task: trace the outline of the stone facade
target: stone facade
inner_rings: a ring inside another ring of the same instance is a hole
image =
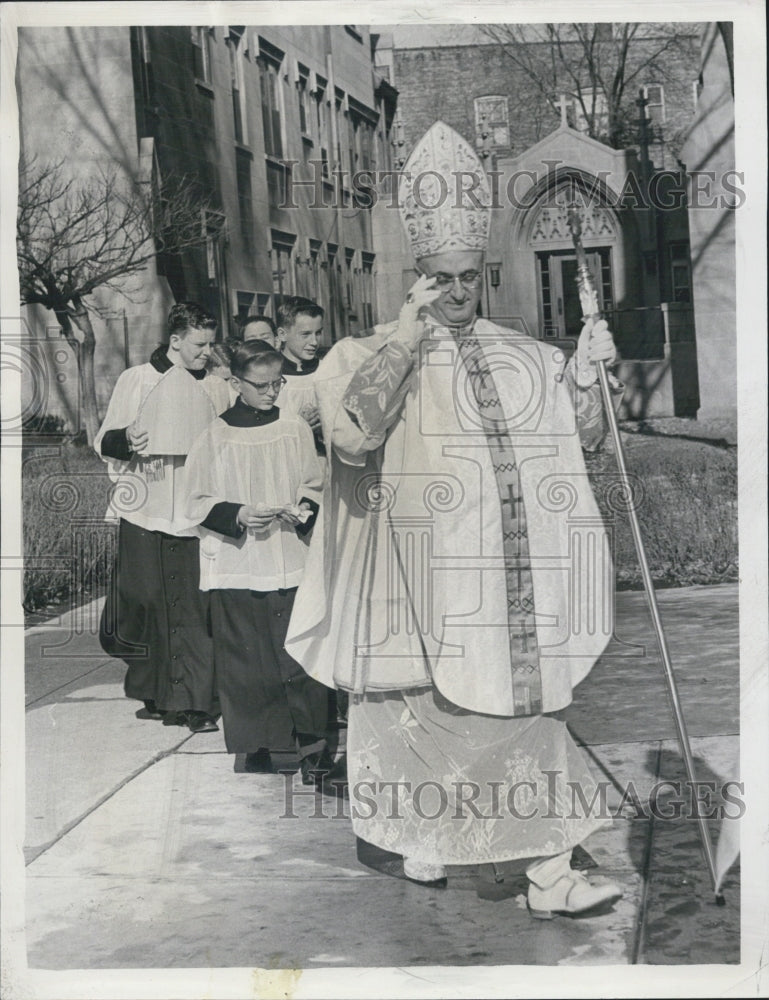
[[[714,23],[703,28],[701,44],[702,63],[697,115],[681,154],[688,171],[711,175],[710,195],[689,209],[694,300],[697,329],[697,356],[702,397],[700,416],[736,418],[737,409],[736,340],[736,291],[735,208],[745,200],[733,190],[741,185],[735,176],[733,56],[730,24]]]
[[[626,417],[695,416],[700,406],[684,174],[677,160],[683,133],[693,116],[693,88],[699,69],[697,50],[698,25],[687,26],[680,44],[685,57],[666,66],[664,92],[651,95],[665,101],[665,123],[651,122],[635,146],[618,150],[588,137],[564,111],[560,120],[544,98],[498,45],[481,42],[476,30],[471,41],[461,45],[461,31],[445,45],[438,32],[432,46],[422,37],[409,38],[402,26],[380,44],[377,59],[386,62],[399,95],[394,133],[396,165],[434,120],[442,119],[475,144],[495,182],[497,206],[493,211],[482,311],[492,319],[549,341],[566,356],[571,350],[582,322],[574,278],[576,266],[571,236],[565,224],[567,206],[577,199],[588,227],[583,237],[604,311],[612,326],[623,360],[619,373],[628,386],[623,413]],[[477,101],[496,94],[506,102],[508,128],[494,129],[491,113],[485,127],[486,138],[477,130]],[[415,273],[402,240],[399,251],[406,262],[400,275],[390,268],[389,310],[393,315]],[[659,39],[640,41],[640,60]],[[650,72],[636,81],[639,86],[659,80]]]
[[[407,151],[435,119],[443,119],[469,140],[476,137],[476,100],[487,95],[500,95],[507,103],[509,143],[497,145],[492,141],[489,146],[495,155],[516,156],[545,137],[560,124],[560,111],[554,108],[531,78],[506,54],[505,47],[482,38],[476,29],[467,43],[419,45],[420,36],[410,37],[407,26],[398,26],[392,37],[393,80],[399,91],[399,123]],[[693,120],[699,64],[699,24],[682,24],[674,57],[664,58],[640,71],[628,85],[626,102],[632,120],[639,116],[633,104],[641,87],[663,87],[651,95],[665,106],[663,111],[655,105],[648,112],[653,119],[651,158],[657,168],[675,169],[683,135]],[[629,73],[665,45],[665,37],[655,35],[651,24],[646,37],[632,41]],[[573,51],[577,59],[577,46],[565,44],[565,52]],[[574,109],[569,107],[569,124],[575,124]],[[562,89],[569,90],[570,80],[564,79]],[[557,101],[559,94],[551,94],[551,99]],[[383,51],[376,58],[385,59]]]
[[[163,258],[125,286],[125,292],[98,293],[92,298],[104,315],[95,318],[97,393],[102,412],[122,368],[143,361],[163,337],[168,306],[181,299],[197,300],[217,315],[221,337],[234,332],[234,317],[252,312],[274,313],[276,295],[305,294],[326,307],[326,344],[371,325],[378,315],[375,288],[376,261],[370,207],[356,198],[350,179],[353,171],[376,165],[386,170],[390,162],[390,134],[397,93],[375,74],[368,28],[360,26],[311,26],[193,26],[25,28],[19,32],[18,87],[22,151],[41,160],[60,159],[72,177],[82,177],[108,163],[133,178],[145,172],[190,178],[211,201],[212,212],[201,223],[208,237],[200,248],[175,259]],[[70,350],[59,334],[54,315],[40,309],[27,309],[28,333],[45,368],[63,375],[44,405],[75,429],[78,420],[77,369]]]

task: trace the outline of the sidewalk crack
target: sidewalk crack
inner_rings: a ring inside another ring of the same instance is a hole
[[[194,734],[191,733],[176,746],[160,751],[102,796],[79,816],[69,822],[50,840],[29,850],[25,848],[25,867],[29,867],[32,863],[53,847],[103,805],[116,795],[121,789],[154,765],[175,753],[191,739]]]
[[[642,884],[630,961],[630,965],[644,964],[643,956],[645,947],[646,918],[649,898],[651,871],[651,864],[654,836],[654,830],[655,818],[653,814],[648,819],[647,835],[641,872]],[[659,780],[661,767],[662,751],[662,741],[658,741],[657,746],[655,766],[655,781]]]

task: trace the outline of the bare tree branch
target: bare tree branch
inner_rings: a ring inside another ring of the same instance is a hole
[[[590,23],[523,25],[496,24],[480,26],[483,33],[498,44],[517,69],[533,84],[538,95],[554,113],[558,113],[557,99],[561,92],[572,98],[584,118],[588,134],[617,148],[632,144],[632,133],[628,133],[628,124],[637,117],[632,86],[652,70],[656,81],[665,82],[674,78],[671,68],[690,33],[677,24],[657,24],[625,22],[611,25]]]
[[[210,206],[187,177],[167,178],[162,185],[136,184],[107,168],[92,178],[79,183],[63,176],[61,163],[40,167],[35,164],[24,170],[19,200],[17,247],[23,303],[39,303],[56,310],[76,297],[84,298],[118,278],[143,271],[158,252],[175,254],[204,244],[207,235],[202,221]]]
[[[124,280],[145,270],[158,253],[177,254],[201,246],[212,234],[208,216],[213,214],[208,200],[202,197],[197,184],[182,176],[137,183],[117,167],[106,167],[94,175],[81,180],[65,174],[62,162],[42,164],[35,160],[20,164],[20,190],[17,220],[17,256],[22,304],[38,304],[53,311],[78,359],[88,441],[92,441],[99,423],[92,367],[96,337],[88,311],[100,312],[96,303],[87,301],[100,287],[131,294]]]

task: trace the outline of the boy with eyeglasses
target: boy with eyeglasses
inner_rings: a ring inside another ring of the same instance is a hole
[[[308,784],[321,779],[334,765],[325,742],[328,697],[324,686],[309,677],[283,647],[296,589],[303,574],[309,532],[318,509],[322,476],[309,426],[300,416],[282,414],[276,402],[284,383],[281,355],[265,341],[246,341],[233,350],[230,363],[231,381],[239,395],[234,405],[213,422],[194,445],[187,461],[188,516],[201,527],[200,588],[210,593],[214,655],[227,751],[246,755],[246,771],[268,773],[273,769],[269,750],[286,747],[295,739],[301,763],[302,780]]]

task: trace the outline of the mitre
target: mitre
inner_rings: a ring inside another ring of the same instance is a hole
[[[399,202],[401,217],[415,260],[439,253],[467,250],[486,251],[489,236],[491,195],[488,179],[479,158],[470,144],[446,123],[439,121],[432,125],[417,143],[405,165],[399,186]]]

